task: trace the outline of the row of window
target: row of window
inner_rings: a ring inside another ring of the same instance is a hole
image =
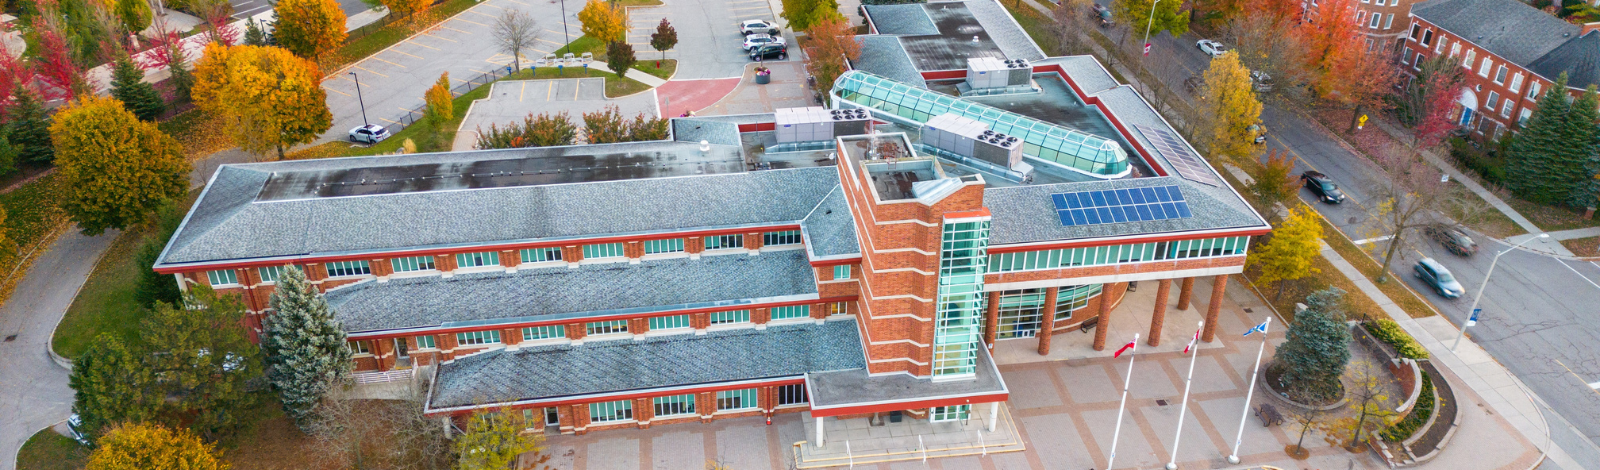
[[[652,398],[653,415],[657,417],[669,417],[696,414],[696,394],[682,394],[656,397]],[[635,419],[632,400],[617,400],[617,401],[589,403],[590,421],[596,423],[627,421]],[[735,411],[755,409],[759,407],[759,388],[749,388],[716,392],[716,408],[720,411]],[[778,406],[809,403],[803,383],[778,386]]]
[[[389,260],[393,272],[402,273],[437,269],[435,259],[431,256],[394,257]],[[358,276],[371,274],[370,262],[365,260],[326,262],[328,277]],[[458,268],[469,268],[500,265],[500,254],[497,250],[456,254]],[[582,245],[584,259],[616,258],[625,256],[624,243],[614,243]],[[520,249],[521,261],[527,263],[558,261],[563,259],[560,247]],[[645,255],[685,252],[683,237],[674,239],[650,240],[644,242]],[[799,230],[764,233],[764,246],[794,245],[802,243]],[[705,236],[707,249],[743,248],[743,235]],[[233,270],[216,270],[206,272],[211,285],[217,286],[238,284],[237,273]],[[283,266],[269,266],[256,268],[263,282],[277,282]]]
[[[989,255],[989,272],[1006,272],[1126,263],[1133,262],[1225,256],[1243,254],[1246,250],[1249,236],[1145,243],[996,254]]]
[[[1395,13],[1390,13],[1385,21],[1385,16],[1381,13],[1372,13],[1370,23],[1366,26],[1371,29],[1380,29],[1380,24],[1382,29],[1387,29],[1391,27],[1395,16]],[[1358,25],[1366,21],[1367,12],[1363,10],[1357,13],[1356,22]]]

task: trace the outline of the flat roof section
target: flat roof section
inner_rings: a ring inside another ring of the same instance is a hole
[[[739,254],[704,256],[697,260],[685,258],[650,260],[637,264],[621,262],[519,269],[516,273],[498,272],[400,278],[382,282],[369,280],[333,289],[324,294],[346,331],[354,333],[424,327],[454,327],[582,318],[611,314],[626,314],[726,306],[731,310],[761,299],[805,300],[817,298],[815,276],[803,249],[767,252],[754,256]]]
[[[712,331],[703,335],[683,334],[649,337],[642,340],[591,341],[579,346],[555,345],[491,350],[440,364],[428,406],[430,412],[448,408],[548,399],[762,379],[797,377],[809,372],[865,368],[865,359],[855,318],[834,318],[819,324],[814,322],[770,326],[764,330],[747,329]]]
[[[943,400],[960,399],[964,397],[990,397],[1001,396],[999,400],[982,400],[982,402],[1003,401],[1008,390],[986,347],[979,347],[975,377],[968,380],[934,381],[902,374],[871,376],[866,369],[844,370],[808,373],[806,377],[813,414],[821,413],[827,416],[865,412],[876,406]]]
[[[964,2],[923,3],[923,8],[938,30],[938,34],[909,36],[901,36],[900,40],[917,68],[922,71],[965,70],[968,58],[991,57],[1003,60],[1008,58],[998,45],[993,41],[985,28],[968,9]]]

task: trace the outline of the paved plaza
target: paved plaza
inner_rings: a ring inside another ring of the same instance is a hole
[[[615,106],[626,121],[642,113],[648,117],[656,117],[658,113],[654,89],[610,100],[604,96],[604,78],[572,78],[565,79],[500,81],[492,84],[488,97],[473,101],[458,130],[452,147],[454,151],[473,150],[480,129],[487,130],[492,123],[500,126],[522,123],[528,115],[567,113],[572,123],[580,128],[584,127],[582,115]]]

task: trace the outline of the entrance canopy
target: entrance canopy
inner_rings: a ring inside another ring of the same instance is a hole
[[[811,401],[811,415],[818,418],[844,415],[1007,401],[1009,392],[994,362],[986,348],[978,347],[976,374],[969,379],[938,381],[901,374],[870,376],[866,369],[858,369],[807,373],[805,382]]]

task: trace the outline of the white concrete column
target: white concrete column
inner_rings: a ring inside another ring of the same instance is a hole
[[[452,438],[453,430],[450,416],[441,416],[441,422],[444,428],[444,432],[445,438],[449,439]]]
[[[994,432],[996,428],[998,412],[999,412],[999,402],[991,402],[989,409],[989,413],[986,424],[988,432]]]
[[[820,449],[824,444],[824,417],[816,417],[816,447]]]

